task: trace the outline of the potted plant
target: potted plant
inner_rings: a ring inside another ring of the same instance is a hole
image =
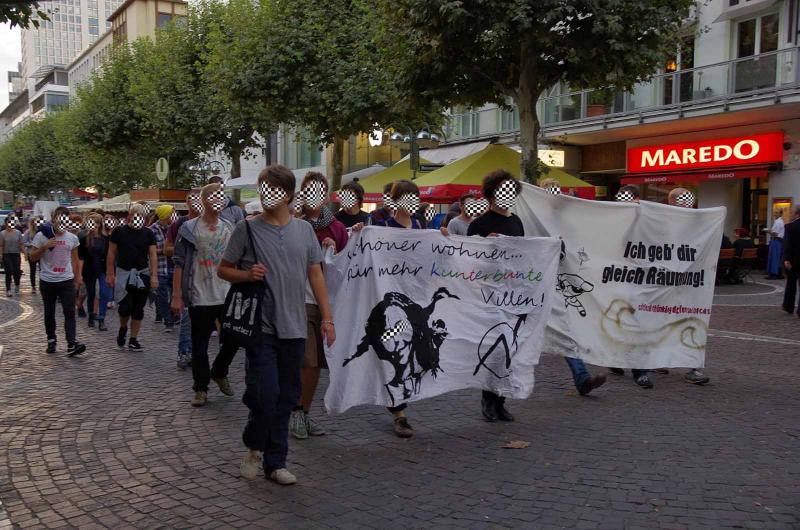
[[[588,93],[587,98],[587,108],[586,113],[587,117],[592,117],[601,116],[609,113],[611,104],[613,100],[613,92],[608,89],[598,89]]]

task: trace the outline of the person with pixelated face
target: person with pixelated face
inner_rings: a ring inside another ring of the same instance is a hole
[[[142,204],[133,204],[129,211],[127,224],[116,228],[111,235],[106,265],[106,281],[113,289],[119,317],[119,329],[117,337],[117,344],[120,349],[124,348],[129,332],[128,351],[140,351],[144,349],[138,340],[145,308],[150,290],[158,288],[156,244],[155,236],[145,225],[147,212]]]
[[[199,189],[193,189],[186,195],[187,214],[173,219],[167,231],[164,246],[164,255],[173,260],[175,243],[181,226],[187,221],[195,218],[202,214],[203,208]],[[177,361],[176,362],[178,368],[185,371],[191,364],[192,349],[191,340],[191,321],[189,315],[188,308],[184,308],[183,312],[178,316],[172,317],[175,319],[180,318],[180,327],[178,343]],[[174,291],[174,268],[173,270],[173,293]]]
[[[365,226],[370,224],[370,214],[362,210],[365,192],[363,187],[357,182],[354,181],[344,185],[338,193],[339,202],[341,207],[340,211],[336,213],[336,217],[347,229],[359,224]]]
[[[99,331],[106,331],[105,317],[109,300],[113,300],[113,293],[106,283],[106,259],[108,251],[110,231],[104,225],[104,218],[97,213],[88,215],[86,222],[86,233],[78,238],[82,242],[78,250],[83,262],[82,269],[83,278],[86,291],[86,298],[88,313],[87,326],[94,327],[96,322]]]
[[[247,350],[245,403],[250,412],[243,438],[247,450],[240,467],[241,476],[248,479],[256,479],[262,471],[267,477],[281,485],[294,484],[297,479],[286,467],[290,416],[300,397],[301,388],[300,371],[305,353],[305,344],[308,333],[305,300],[305,287],[308,282],[321,313],[320,334],[330,348],[336,336],[321,264],[322,250],[310,222],[295,218],[289,208],[295,192],[295,177],[291,170],[278,164],[263,169],[258,180],[259,195],[264,211],[256,219],[238,224],[231,237],[218,270],[219,277],[233,283],[248,282],[265,282],[261,321],[261,341],[257,347]]]
[[[69,223],[69,210],[63,206],[53,210],[50,224],[43,225],[32,241],[31,259],[38,262],[40,266],[40,291],[44,308],[44,322],[47,339],[47,353],[57,353],[57,344],[55,310],[57,301],[61,303],[64,316],[64,325],[69,357],[85,352],[85,345],[77,341],[75,306],[76,292],[82,283],[81,263],[78,254],[79,240],[75,235],[67,230]]]
[[[459,200],[459,205],[460,211],[459,215],[450,219],[446,226],[442,228],[443,235],[459,235],[466,236],[468,231],[469,224],[476,218],[483,214],[488,208],[488,201],[478,198],[475,192],[470,191],[462,194]]]
[[[222,322],[226,297],[231,284],[219,277],[217,271],[234,228],[231,223],[223,219],[220,214],[227,204],[227,199],[223,192],[221,184],[213,183],[203,187],[200,193],[202,204],[202,214],[184,223],[179,230],[173,257],[175,267],[173,277],[171,309],[177,315],[188,307],[191,325],[193,392],[192,406],[198,407],[206,405],[209,383],[213,380],[222,393],[229,396],[234,395],[228,377],[229,367],[238,349],[233,342],[222,342],[212,367],[209,363],[208,351],[210,338],[218,320]]]
[[[393,216],[394,206],[392,203],[391,192],[395,182],[390,182],[385,184],[383,190],[383,201],[381,206],[370,213],[370,225],[380,226]]]
[[[692,209],[696,207],[696,198],[692,192],[682,187],[677,187],[670,191],[668,195],[668,205],[678,207]],[[693,384],[702,385],[707,383],[711,380],[698,368],[694,368],[686,372],[684,376],[685,381]]]
[[[167,333],[172,332],[174,325],[172,312],[170,310],[170,304],[174,270],[172,257],[165,255],[166,235],[172,223],[174,208],[167,204],[161,204],[154,209],[155,219],[148,227],[154,234],[156,243],[158,266],[157,266],[159,286],[156,295],[157,314],[156,323],[163,322]]]
[[[321,331],[322,315],[309,283],[306,282],[305,303],[307,318],[307,338],[305,344],[305,353],[301,370],[301,396],[292,413],[289,424],[290,432],[296,439],[305,439],[311,436],[325,435],[325,429],[309,414],[314,395],[319,381],[321,368],[327,368]],[[301,184],[302,219],[310,223],[322,248],[333,248],[335,252],[341,251],[347,243],[348,239],[347,229],[331,212],[329,203],[327,178],[319,172],[307,172]]]
[[[35,236],[40,226],[45,222],[43,218],[39,216],[32,217],[29,220],[25,231],[23,235],[24,252],[28,262],[29,272],[29,276],[32,293],[36,295],[37,289],[37,285],[36,281],[37,277],[38,263],[31,259],[30,255],[33,248],[32,243]]]

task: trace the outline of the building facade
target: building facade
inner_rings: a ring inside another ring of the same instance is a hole
[[[764,242],[764,231],[779,211],[788,218],[788,209],[800,203],[800,52],[798,38],[800,3],[795,0],[712,0],[701,7],[697,24],[652,79],[626,92],[606,90],[575,91],[564,85],[555,86],[538,102],[537,111],[542,126],[541,143],[556,151],[563,150],[580,176],[596,185],[609,200],[620,186],[629,183],[640,185],[645,199],[663,202],[670,190],[681,185],[697,193],[699,207],[725,206],[728,211],[724,232],[730,236],[735,228],[747,227],[759,242]],[[515,114],[489,105],[479,109],[455,109],[448,137],[450,144],[485,139],[511,143],[518,142],[519,122]],[[646,168],[641,165],[643,148],[649,153]],[[747,142],[740,146],[738,158],[732,151],[741,140]],[[772,156],[762,160],[765,151]]]

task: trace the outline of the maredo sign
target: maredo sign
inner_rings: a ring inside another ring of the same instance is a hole
[[[783,132],[773,132],[734,138],[727,138],[675,144],[648,146],[628,149],[628,173],[684,170],[772,163],[782,161],[783,153]]]

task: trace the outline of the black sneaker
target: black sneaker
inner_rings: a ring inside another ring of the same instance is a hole
[[[502,402],[496,402],[496,414],[498,419],[502,421],[510,422],[514,422],[514,416],[507,410]]]
[[[143,348],[138,341],[136,337],[131,337],[128,342],[128,350],[131,351],[143,351]]]
[[[488,400],[484,397],[482,397],[481,404],[482,413],[486,421],[491,422],[496,422],[498,418],[497,415],[497,409],[494,400]]]
[[[87,314],[83,307],[79,307],[77,312],[77,316],[81,318],[85,318],[87,315]]]
[[[99,331],[107,331],[107,329],[106,327],[103,319],[98,319],[97,322],[98,326],[97,326]]]
[[[68,345],[67,356],[69,357],[73,357],[82,353],[86,351],[86,347],[84,344],[77,342]]]
[[[117,338],[117,344],[119,348],[124,348],[125,346],[127,331],[127,327],[123,327],[119,329],[119,330]]]
[[[93,328],[95,324],[95,316],[93,313],[89,313],[88,319],[87,323],[88,327]]]
[[[54,340],[48,342],[46,353],[50,354],[55,353],[56,353],[57,349],[56,351],[57,342]]]
[[[609,368],[609,372],[614,375],[623,376],[624,374],[624,369],[618,368]]]

